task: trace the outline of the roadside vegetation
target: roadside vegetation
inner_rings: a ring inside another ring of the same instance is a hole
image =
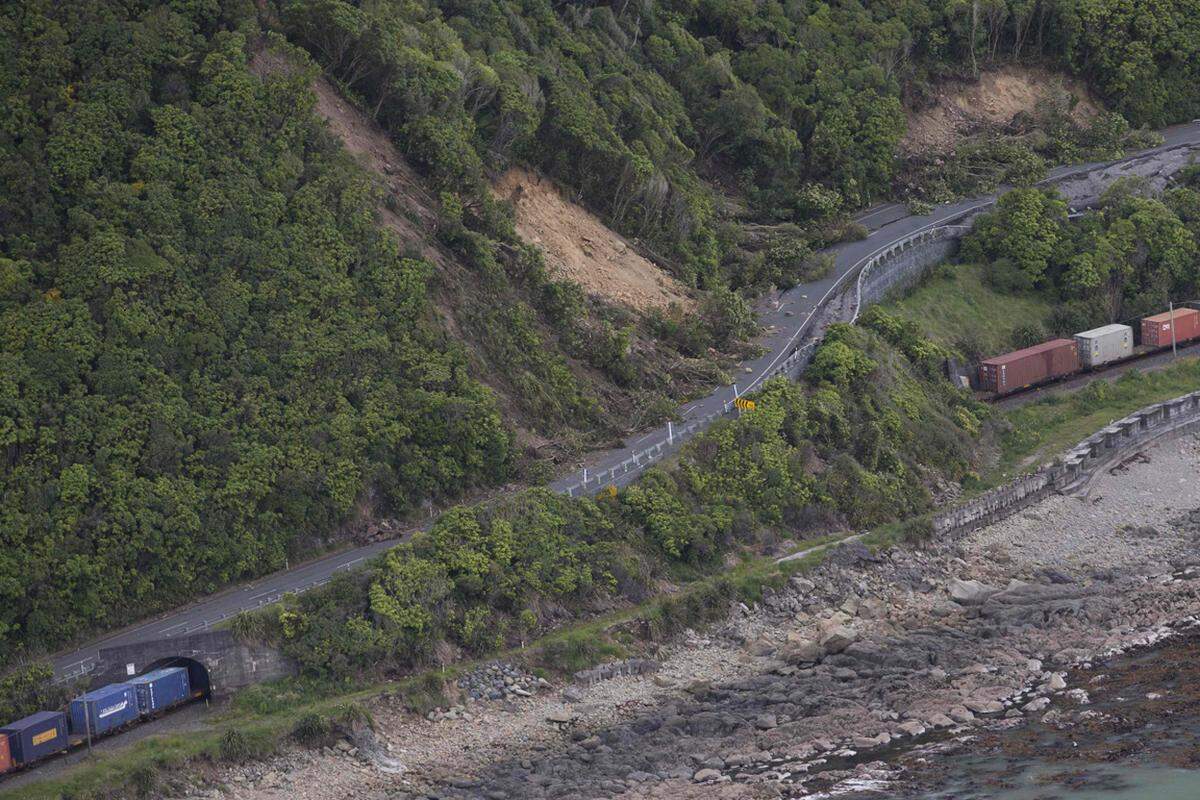
[[[1122,179],[1104,194],[1099,208],[1070,221],[1066,202],[1055,190],[1019,189],[1004,194],[994,211],[981,216],[953,261],[935,268],[911,293],[887,302],[889,311],[917,325],[922,334],[969,362],[1114,322],[1130,323],[1146,315],[1165,311],[1170,303],[1200,302],[1200,168],[1188,167],[1165,193],[1156,196],[1142,179]]]
[[[989,483],[997,485],[1054,457],[1108,424],[1148,405],[1200,390],[1200,358],[1185,356],[1169,367],[1151,372],[1128,371],[1112,382],[1097,378],[1079,391],[1059,394],[1007,411],[1004,416],[1009,428],[1000,435],[1001,453],[998,463],[989,472]]]
[[[487,506],[459,507],[441,516],[428,534],[418,534],[367,568],[262,613],[240,617],[233,628],[239,635],[276,645],[300,664],[305,674],[332,679],[401,672],[497,651],[619,604],[642,602],[665,583],[680,584],[722,571],[729,555],[756,552],[783,539],[803,539],[868,527],[930,510],[933,500],[928,485],[960,479],[974,468],[973,452],[986,410],[965,393],[952,388],[939,372],[943,350],[918,337],[915,327],[874,308],[859,327],[835,325],[819,348],[802,384],[775,379],[754,396],[758,408],[695,437],[672,464],[652,469],[636,485],[592,499],[566,497],[541,490],[526,490]]]
[[[239,694],[231,705],[211,718],[204,730],[155,736],[73,768],[66,777],[39,782],[10,792],[15,800],[41,800],[139,797],[187,782],[213,768],[266,758],[286,745],[321,747],[371,721],[367,710],[382,700],[418,714],[452,703],[444,688],[479,662],[468,657],[461,661],[436,665],[385,681],[373,670],[321,676],[315,674],[253,687]],[[735,567],[679,583],[673,592],[569,622],[543,636],[522,641],[518,647],[491,654],[552,676],[567,676],[580,669],[640,653],[649,642],[664,641],[686,629],[720,619],[734,602],[756,603],[766,587],[774,587],[822,562],[827,552],[821,545],[834,544],[848,533],[842,532],[804,542],[815,551],[806,557],[778,565],[769,546],[761,556],[742,548]],[[1006,412],[999,424],[1012,426],[1002,436],[1002,469],[1035,456],[1039,459],[1063,450],[1112,420],[1148,404],[1194,390],[1200,383],[1200,359],[1186,359],[1170,369],[1150,374],[1128,373],[1112,385],[1100,381],[1080,391]],[[878,525],[862,541],[873,549],[918,542],[928,534],[928,513]],[[996,470],[987,479],[996,483],[1009,473]],[[343,576],[343,586],[362,585]],[[966,484],[977,485],[969,475]]]
[[[884,305],[889,312],[918,325],[923,335],[963,359],[972,361],[1039,342],[1029,340],[1030,336],[1045,338],[1054,306],[1050,299],[1031,293],[1016,294],[996,288],[989,279],[987,267],[977,263],[946,262],[932,269],[926,278],[910,293],[887,301]]]

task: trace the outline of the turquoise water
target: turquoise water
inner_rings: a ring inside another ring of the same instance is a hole
[[[1015,764],[996,759],[962,759],[951,772],[944,787],[920,795],[931,800],[1200,800],[1200,771],[1153,765],[1134,764],[1114,765]]]

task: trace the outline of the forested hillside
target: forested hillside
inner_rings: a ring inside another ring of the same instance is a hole
[[[238,617],[232,625],[237,635],[274,644],[296,659],[307,675],[340,679],[383,674],[489,652],[532,639],[592,612],[649,597],[660,588],[726,570],[738,557],[784,539],[826,534],[843,526],[867,527],[922,514],[934,503],[927,484],[968,479],[975,464],[974,449],[989,409],[946,382],[939,368],[946,353],[920,336],[917,327],[872,307],[858,326],[833,325],[802,383],[773,378],[755,396],[758,408],[736,419],[723,420],[687,444],[677,462],[652,469],[638,483],[613,496],[570,498],[537,489],[520,492],[495,505],[457,508],[440,517],[432,529],[395,548],[363,570],[259,613]],[[920,522],[908,528],[920,536]]]
[[[425,288],[431,266],[402,256],[401,246],[375,227],[372,185],[315,122],[307,75],[257,80],[247,71],[248,43],[216,4],[199,3],[178,12],[163,4],[128,16],[120,3],[8,5],[3,14],[5,96],[0,213],[4,232],[0,274],[0,540],[0,653],[22,641],[55,643],[96,623],[110,624],[211,590],[232,579],[282,567],[290,549],[327,536],[363,502],[402,510],[426,496],[454,496],[465,488],[506,478],[511,460],[510,436],[490,395],[468,376],[458,347],[427,323]]]
[[[1043,155],[1069,157],[1091,149],[1112,151],[1133,124],[1159,126],[1200,112],[1199,16],[1189,2],[1136,3],[1057,0],[898,0],[889,3],[743,2],[728,0],[553,5],[545,0],[487,0],[347,3],[336,0],[291,0],[279,3],[281,24],[334,76],[356,93],[437,183],[465,193],[479,192],[487,168],[511,159],[529,161],[578,191],[625,233],[645,237],[685,280],[702,284],[786,282],[797,259],[786,247],[751,259],[733,257],[739,233],[727,227],[712,185],[739,196],[756,218],[802,222],[820,220],[888,196],[895,173],[895,147],[905,130],[904,101],[915,105],[938,76],[974,74],[989,62],[1012,58],[1044,59],[1085,76],[1125,119],[1105,116],[1086,131],[1074,131],[1068,118],[1051,114],[1040,144],[1009,142],[963,154],[962,178],[990,169],[993,178],[1039,178]]]
[[[574,451],[669,413],[679,395],[719,381],[718,363],[755,329],[746,296],[770,285],[787,285],[815,267],[812,252],[838,235],[848,213],[893,192],[906,113],[942,75],[966,76],[1006,59],[1037,59],[1081,76],[1114,111],[1083,129],[1051,108],[1035,124],[1039,135],[956,156],[962,177],[949,191],[1003,178],[1035,178],[1046,162],[1126,147],[1132,126],[1164,124],[1200,114],[1200,12],[1187,0],[1135,4],[1116,0],[924,0],[758,3],[717,0],[556,5],[546,1],[193,0],[189,2],[31,0],[0,11],[0,660],[208,592],[229,581],[279,567],[357,519],[403,514],[427,498],[446,500],[514,478],[525,460],[518,435],[570,436]],[[517,238],[508,204],[490,191],[499,170],[516,163],[537,168],[701,294],[694,315],[678,307],[641,316],[597,302],[548,271],[539,253]],[[395,140],[436,202],[436,220],[421,242],[401,240],[378,224],[390,201],[313,113],[312,83],[319,70]],[[835,492],[875,487],[885,503],[918,510],[926,502],[909,476],[893,488],[875,471],[886,452],[847,442],[823,508],[847,515]],[[864,361],[831,362],[829,383],[862,381]],[[252,70],[264,48],[284,55],[288,69]],[[719,486],[697,484],[690,505],[707,508]],[[448,252],[454,273],[421,256],[428,245]],[[894,414],[884,416],[879,436],[899,434]],[[732,523],[713,510],[724,537]]]

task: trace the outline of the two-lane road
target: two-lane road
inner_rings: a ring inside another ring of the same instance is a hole
[[[909,215],[902,205],[890,204],[873,209],[859,218],[871,231],[865,240],[841,244],[830,250],[836,262],[827,278],[794,287],[778,296],[777,302],[760,309],[760,319],[766,332],[760,340],[765,354],[739,365],[737,392],[753,391],[767,374],[800,345],[805,326],[811,316],[848,283],[847,279],[871,256],[918,232],[946,223],[993,203],[995,194],[938,206],[928,216]],[[57,677],[70,676],[88,668],[100,648],[176,636],[205,628],[241,611],[274,602],[285,592],[301,592],[326,581],[339,570],[351,569],[402,540],[397,538],[328,555],[219,593],[60,654],[53,660]],[[595,455],[589,459],[592,476],[624,463],[630,467],[610,481],[622,486],[635,479],[651,461],[644,459],[633,465],[632,458],[648,449],[661,444],[660,453],[668,453],[680,443],[675,425],[642,432],[625,447]],[[734,387],[720,387],[708,396],[682,405],[679,411],[684,426],[723,413],[733,397]],[[1192,123],[1163,130],[1163,146],[1127,157],[1126,161],[1178,146],[1200,144],[1200,124]],[[1047,182],[1056,181],[1103,165],[1090,164],[1055,168]],[[581,479],[581,472],[576,470],[551,484],[550,488],[562,492],[574,489]]]

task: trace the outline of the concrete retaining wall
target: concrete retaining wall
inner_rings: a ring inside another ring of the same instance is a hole
[[[649,659],[632,658],[622,661],[615,662],[576,672],[573,677],[576,683],[586,686],[591,686],[599,682],[626,675],[643,675],[657,672],[660,666],[658,662]]]
[[[1146,407],[1108,426],[1082,442],[1063,456],[1032,474],[1018,478],[1006,485],[990,491],[962,505],[938,514],[932,522],[936,535],[958,535],[1003,519],[1037,502],[1048,494],[1085,491],[1098,474],[1148,446],[1190,432],[1200,432],[1200,391]]]
[[[880,302],[894,292],[905,291],[918,283],[930,267],[945,261],[957,252],[959,239],[970,229],[956,227],[936,236],[917,241],[910,247],[895,253],[874,268],[864,272],[859,291],[859,302],[861,306]]]

